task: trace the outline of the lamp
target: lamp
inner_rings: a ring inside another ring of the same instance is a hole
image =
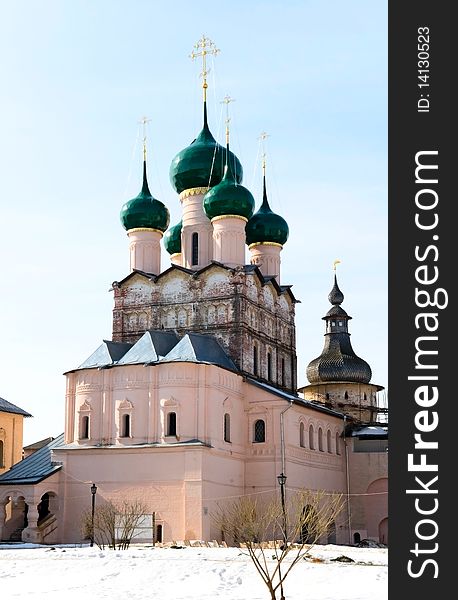
[[[92,506],[91,511],[91,536],[90,547],[93,547],[94,543],[94,525],[95,503],[95,498],[97,490],[97,487],[93,482],[90,489],[91,493]]]

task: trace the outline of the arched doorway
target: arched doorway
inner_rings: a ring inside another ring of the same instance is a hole
[[[388,517],[385,517],[387,518],[382,519],[379,524],[379,541],[384,544],[388,545]]]
[[[375,480],[368,486],[364,500],[367,534],[367,538],[377,541],[381,541],[380,536],[379,525],[383,520],[387,518],[388,512],[388,479],[384,477]],[[387,530],[383,535],[387,540]]]

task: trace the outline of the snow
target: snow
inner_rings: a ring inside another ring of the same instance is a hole
[[[2,598],[44,600],[104,600],[198,600],[269,600],[269,593],[249,558],[238,548],[209,548],[187,547],[182,549],[135,546],[123,551],[103,550],[86,546],[39,546],[31,544],[0,545],[0,589]],[[285,582],[285,600],[387,600],[387,549],[329,545],[315,547],[310,551],[311,559],[302,561],[294,567]],[[354,563],[329,562],[335,558],[343,555],[353,558]]]

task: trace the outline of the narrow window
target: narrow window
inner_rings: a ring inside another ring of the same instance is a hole
[[[4,467],[4,445],[3,441],[0,441],[0,468]]]
[[[302,422],[301,421],[300,426],[299,437],[300,447],[304,447],[304,423]]]
[[[258,357],[257,346],[254,346],[253,349],[253,369],[254,375],[258,375]]]
[[[80,439],[89,439],[89,416],[83,416],[82,419],[81,426],[82,424],[81,430],[81,434]]]
[[[321,426],[318,430],[318,447],[319,451],[324,451],[323,446],[323,432]]]
[[[285,360],[283,357],[281,360],[281,379],[282,387],[284,387],[286,386],[285,367]]]
[[[312,425],[310,425],[309,428],[309,447],[312,451],[313,450],[315,449],[314,436],[314,429]]]
[[[265,424],[264,420],[260,419],[254,423],[254,442],[257,443],[265,442]]]
[[[332,447],[331,436],[331,432],[329,429],[327,432],[327,451],[328,453],[332,453]]]
[[[364,393],[364,401],[367,401],[367,395],[368,394]]]
[[[271,354],[269,351],[267,354],[267,378],[270,382],[272,379],[272,365]]]
[[[161,543],[162,543],[163,539],[163,526],[160,524],[158,524],[156,528],[156,542]]]
[[[330,397],[329,393],[326,393],[326,400],[329,401]]]
[[[199,261],[199,245],[198,234],[199,233],[195,232],[192,235],[192,265],[198,265]]]
[[[359,532],[355,532],[353,537],[354,543],[355,544],[357,544],[361,542],[361,536]]]
[[[340,440],[339,433],[336,433],[335,438],[336,450],[336,454],[340,455]]]
[[[170,436],[176,436],[177,432],[176,421],[176,413],[174,412],[170,412],[167,416],[167,435]]]
[[[227,412],[224,416],[224,441],[227,442],[231,442],[230,435],[230,416]]]
[[[131,433],[131,421],[129,413],[122,416],[122,424],[121,437],[130,437]]]
[[[348,392],[346,391],[344,395],[344,399],[347,400],[348,400],[349,396],[348,397]]]

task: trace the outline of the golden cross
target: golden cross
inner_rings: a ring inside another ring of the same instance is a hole
[[[202,58],[202,71],[200,74],[203,80],[204,100],[206,102],[206,90],[208,86],[207,81],[207,76],[210,71],[209,69],[207,70],[206,60],[206,56],[210,54],[211,55],[216,56],[220,51],[212,41],[203,34],[201,39],[194,45],[194,48],[190,55],[189,55],[192,60],[194,60],[200,57]]]
[[[236,100],[228,95],[226,95],[222,101],[219,103],[227,105],[226,106],[226,117],[225,121],[226,127],[226,145],[230,144],[229,143],[229,125],[230,121],[229,112],[229,105],[230,103],[235,101]]]
[[[333,268],[334,272],[336,272],[336,268],[337,264],[341,263],[341,261],[337,259],[337,261],[336,259],[333,263]]]
[[[146,138],[147,140],[146,130],[147,124],[152,120],[144,116],[138,123],[142,125],[143,131],[143,153],[144,161],[146,161]]]
[[[266,169],[266,157],[265,144],[265,140],[270,136],[264,131],[263,130],[258,138],[260,141],[262,153],[261,155],[262,163],[263,176],[265,177]]]

